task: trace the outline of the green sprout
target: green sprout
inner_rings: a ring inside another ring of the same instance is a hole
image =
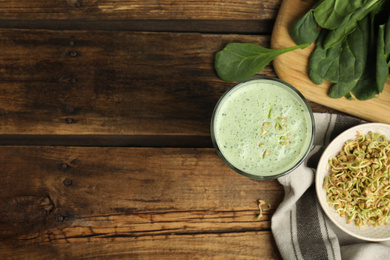
[[[258,216],[254,217],[254,219],[252,220],[256,221],[260,220],[260,219],[263,215],[263,211],[266,211],[271,209],[271,205],[266,203],[264,200],[258,200],[259,213]],[[267,208],[263,208],[264,205],[267,205]]]
[[[267,114],[267,118],[270,119],[272,118],[272,106],[269,106],[269,109]]]
[[[390,144],[385,136],[371,131],[366,135],[358,131],[356,139],[347,141],[337,155],[330,158],[328,162],[331,167],[331,171],[330,175],[324,178],[323,188],[326,190],[326,196],[328,204],[333,207],[340,216],[347,218],[348,223],[353,222],[359,227],[370,225],[374,226],[386,224],[390,217],[390,181],[389,177],[390,161]]]

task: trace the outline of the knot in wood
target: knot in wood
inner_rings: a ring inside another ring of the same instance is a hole
[[[56,217],[56,221],[59,222],[63,222],[65,219],[65,217],[61,215],[59,215]]]
[[[74,51],[70,51],[69,54],[71,57],[76,57],[77,56],[77,52],[73,50]]]
[[[73,78],[69,81],[73,84],[77,83],[77,79],[75,78]]]
[[[72,118],[67,118],[66,121],[69,125],[70,124],[75,123],[75,120]]]
[[[64,185],[67,186],[71,186],[72,185],[72,181],[69,179],[65,179],[63,182]]]

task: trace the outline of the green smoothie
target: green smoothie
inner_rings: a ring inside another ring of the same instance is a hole
[[[237,85],[222,97],[214,112],[212,127],[214,141],[221,156],[232,166],[242,172],[250,175],[268,177],[282,174],[299,164],[308,152],[312,142],[313,120],[311,111],[306,101],[302,99],[292,87],[287,86],[281,82],[267,78],[254,79]]]

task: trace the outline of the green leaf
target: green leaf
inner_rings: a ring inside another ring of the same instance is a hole
[[[290,34],[292,38],[296,44],[310,44],[314,42],[317,38],[319,35],[320,31],[320,27],[314,17],[314,12],[317,6],[321,5],[324,0],[316,0],[312,8],[303,16],[299,19],[295,21],[292,25],[290,29]]]
[[[278,56],[284,53],[298,49],[307,47],[309,44],[304,44],[283,49],[268,49],[252,43],[230,43],[226,45],[224,49],[218,52],[215,57],[215,68],[219,77],[223,80],[230,82],[240,81],[246,79],[263,70],[265,66]]]
[[[315,84],[320,83],[319,78],[327,80],[334,83],[340,83],[330,93],[335,97],[339,98],[343,96],[351,90],[352,82],[356,83],[364,71],[369,41],[369,19],[367,18],[359,22],[354,32],[346,37],[345,37],[343,41],[326,50],[322,46],[324,40],[327,36],[326,31],[322,32],[317,42],[316,47],[310,58],[309,63],[310,77]],[[341,90],[342,86],[346,88],[345,90]]]
[[[376,51],[377,49],[376,58],[376,84],[378,92],[380,93],[383,91],[389,72],[389,70],[386,58],[385,50],[384,33],[385,25],[380,25],[379,28],[378,33],[377,46]]]
[[[387,65],[383,61],[383,57],[384,41],[383,43],[384,35],[383,26],[378,26],[378,30],[376,33],[375,20],[373,18],[374,14],[372,14],[370,21],[371,25],[369,34],[371,39],[369,45],[368,50],[369,54],[368,54],[364,73],[356,85],[351,92],[357,99],[362,100],[367,100],[375,97],[383,90],[385,78],[387,78],[387,73],[388,69]]]
[[[323,28],[332,30],[337,28],[349,22],[347,18],[353,14],[355,10],[363,6],[366,1],[362,0],[356,0],[352,1],[344,0],[325,0],[316,8],[314,12],[314,16],[319,25]]]
[[[384,50],[386,58],[390,65],[390,14],[387,20],[387,22],[385,26],[384,35]],[[389,2],[390,4],[390,1]]]
[[[361,100],[367,100],[371,99],[375,97],[379,94],[376,83],[376,68],[375,64],[376,60],[375,49],[370,47],[369,52],[370,50],[367,60],[365,68],[365,70],[362,76],[358,81],[356,85],[351,91],[351,92],[355,97],[356,99]]]
[[[335,45],[341,41],[345,37],[351,33],[356,29],[357,23],[365,17],[374,10],[376,10],[382,6],[385,0],[367,0],[366,4],[359,8],[354,12],[348,15],[344,18],[344,22],[339,27],[335,29],[330,31],[327,37],[324,42],[324,48],[327,49]]]
[[[310,79],[316,84],[321,84],[324,79],[334,83],[329,90],[328,95],[333,98],[345,97],[349,99],[367,100],[376,97],[383,90],[390,71],[390,0],[317,0],[314,5],[302,18],[295,22],[294,26],[290,29],[290,33],[295,41],[309,43],[315,38],[316,46],[310,57],[308,67]],[[316,23],[322,28],[318,35],[314,34],[314,28]]]
[[[369,26],[370,25],[369,16],[359,21],[354,32],[347,36],[342,43],[342,50],[341,54],[339,58],[339,77],[337,81],[339,83],[349,84],[350,85],[352,81],[356,82],[362,75],[365,69],[366,62],[368,54],[368,50],[370,41]],[[345,75],[350,73],[350,76]]]
[[[310,78],[313,83],[319,85],[323,83],[323,76],[320,75],[318,71],[319,71],[319,65],[326,57],[326,52],[322,46],[322,43],[324,39],[327,32],[326,30],[322,30],[318,38],[316,43],[316,47],[310,56],[308,65],[309,75]]]
[[[348,98],[350,91],[356,86],[357,82],[353,81],[352,82],[344,83],[337,83],[332,85],[328,94],[329,96],[329,97],[337,99],[345,96]]]
[[[318,46],[316,47],[317,51],[321,53],[323,57],[323,59],[315,62],[318,62],[316,66],[317,68],[316,73],[324,79],[325,79],[331,82],[335,83],[340,81],[339,77],[344,75],[343,74],[340,75],[340,57],[342,53],[342,44],[340,43],[327,50],[322,49],[322,47]],[[350,77],[352,75],[349,73],[344,76]]]
[[[351,91],[354,96],[359,100],[367,100],[371,99],[375,97],[379,94],[376,86],[375,77],[370,73],[364,73],[362,77]]]
[[[311,70],[310,72],[309,70],[309,76],[312,82],[317,85],[321,85],[323,83],[323,79],[318,73],[317,74],[315,70]]]
[[[295,21],[290,29],[290,34],[292,38],[296,44],[310,44],[314,42],[317,38],[320,32],[320,30],[319,26],[315,20],[314,18],[314,14],[313,10],[308,11],[303,17]]]

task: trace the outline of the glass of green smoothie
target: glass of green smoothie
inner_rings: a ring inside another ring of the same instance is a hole
[[[315,123],[312,111],[307,101],[299,91],[289,84],[277,78],[265,77],[254,77],[237,84],[222,95],[214,109],[211,121],[211,136],[213,144],[219,156],[233,170],[252,179],[271,179],[280,177],[291,172],[301,164],[308,154],[313,144]]]

